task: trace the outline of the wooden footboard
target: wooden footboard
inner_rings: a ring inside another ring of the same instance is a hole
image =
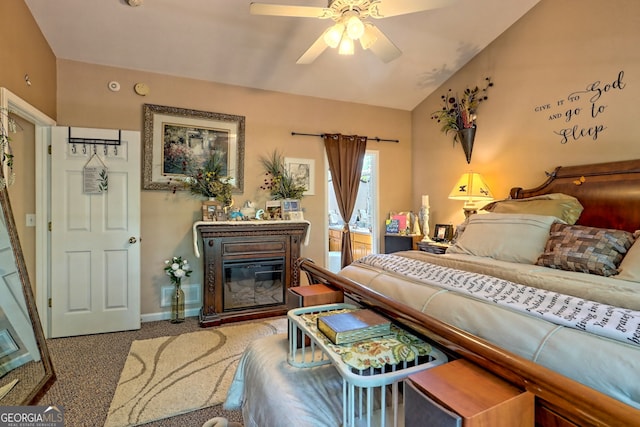
[[[343,277],[336,275],[306,259],[300,259],[297,264],[302,271],[309,275],[311,283],[324,283],[341,289],[351,298],[366,306],[376,309],[406,326],[430,339],[455,356],[467,359],[511,383],[534,394],[536,398],[536,426],[625,426],[636,425],[639,421],[640,411],[533,362],[506,351],[484,340],[462,330],[447,324]]]

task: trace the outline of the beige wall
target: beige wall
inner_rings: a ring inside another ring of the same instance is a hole
[[[469,169],[483,174],[497,199],[506,197],[511,186],[532,187],[541,184],[546,178],[543,171],[551,171],[557,166],[640,158],[640,147],[636,127],[640,94],[640,52],[637,47],[640,42],[640,2],[624,0],[607,1],[593,0],[543,0],[412,112],[413,140],[413,205],[418,208],[421,194],[430,194],[431,223],[460,223],[463,219],[461,201],[448,200],[447,196],[459,176]],[[440,108],[440,96],[450,89],[461,91],[465,86],[480,84],[485,76],[491,76],[496,85],[490,90],[488,101],[479,107],[477,124],[478,128],[471,164],[467,165],[462,149],[459,145],[452,147],[452,139],[440,132],[438,124],[429,118],[431,113]],[[589,95],[583,92],[578,101],[571,102],[566,99],[572,92],[584,91],[588,84],[600,81],[600,87],[615,80],[622,69],[626,85],[623,90],[613,89],[603,95],[594,105],[607,107],[595,119],[591,118]],[[601,125],[606,127],[596,140],[586,137],[563,144],[554,131],[574,125],[584,128]],[[552,114],[563,114],[570,108],[581,108],[580,113],[568,123],[562,118],[550,120]],[[536,113],[536,107],[550,104],[551,109]],[[564,99],[562,107],[556,104]]]
[[[56,112],[56,59],[30,13],[25,3],[21,1],[0,1],[0,15],[4,23],[0,27],[0,39],[2,43],[0,50],[0,87],[4,87],[55,120]],[[14,155],[14,170],[16,177],[15,183],[9,188],[9,196],[19,237],[31,284],[35,291],[35,228],[26,228],[25,223],[25,214],[35,212],[35,179],[34,170],[35,162],[34,127],[29,123],[18,119],[18,132],[10,135],[12,151]],[[28,74],[31,84],[27,86],[24,74]]]
[[[0,16],[2,20],[0,27],[0,86],[5,87],[50,117],[56,118],[56,58],[35,22],[28,8],[23,0],[12,0],[10,1],[0,1]],[[28,86],[24,79],[25,74],[29,75],[32,85]]]
[[[270,92],[161,75],[60,60],[58,70],[58,125],[142,130],[142,105],[146,103],[246,116],[245,169],[244,194],[235,196],[235,202],[240,205],[249,199],[263,205],[268,197],[267,192],[259,189],[264,177],[259,157],[270,154],[276,148],[286,156],[315,160],[316,169],[315,184],[316,194],[302,199],[305,216],[312,223],[309,246],[303,248],[303,254],[323,266],[327,242],[326,217],[326,187],[324,168],[324,151],[322,139],[318,137],[291,136],[292,131],[307,133],[335,132],[399,139],[400,143],[370,143],[369,148],[380,151],[381,188],[380,203],[381,211],[405,209],[411,197],[411,185],[397,185],[411,182],[410,160],[411,156],[411,112]],[[189,283],[202,283],[202,261],[194,262],[191,228],[194,221],[200,219],[200,201],[183,192],[142,191],[142,260],[141,285],[143,314],[160,312],[160,286],[170,286],[162,270],[164,260],[174,255],[186,256],[196,265]],[[150,88],[150,95],[143,97],[134,94],[133,85],[144,81]],[[117,80],[123,89],[115,93],[108,90],[107,82]]]

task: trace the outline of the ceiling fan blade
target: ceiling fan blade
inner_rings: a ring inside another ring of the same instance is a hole
[[[369,48],[373,53],[381,59],[384,63],[388,63],[402,55],[401,50],[381,31],[375,26],[368,23],[366,31],[375,37],[375,41]]]
[[[377,19],[430,10],[448,6],[454,3],[456,0],[381,0],[372,4],[369,9],[370,16]]]
[[[324,40],[324,36],[330,29],[326,29],[320,36],[309,48],[296,62],[296,64],[301,64],[303,65],[310,64],[316,60],[325,50],[328,46]]]
[[[284,16],[295,17],[326,18],[330,18],[334,13],[328,8],[305,6],[283,5],[267,4],[252,2],[250,5],[250,13],[254,15]]]

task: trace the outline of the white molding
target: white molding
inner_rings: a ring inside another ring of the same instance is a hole
[[[35,165],[36,239],[36,257],[35,290],[36,304],[45,337],[49,337],[49,315],[48,300],[50,292],[49,264],[50,248],[48,225],[50,214],[50,191],[49,187],[50,165],[50,158],[48,154],[48,147],[50,143],[50,128],[56,125],[55,121],[6,88],[0,86],[0,108],[6,109],[30,122],[35,125]]]
[[[145,314],[141,315],[141,322],[145,323],[146,322],[156,321],[169,320],[171,316],[170,310],[168,311],[153,313]],[[185,309],[185,317],[195,317],[199,316],[200,308]]]

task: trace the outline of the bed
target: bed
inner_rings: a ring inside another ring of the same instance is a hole
[[[640,420],[640,238],[635,231],[640,228],[640,160],[556,168],[541,186],[531,189],[513,188],[509,199],[488,205],[486,214],[473,215],[461,230],[455,243],[442,255],[414,251],[364,257],[334,275],[309,260],[300,259],[298,265],[314,283],[324,283],[341,289],[359,304],[376,309],[432,341],[455,358],[465,358],[536,396],[536,424],[542,426],[599,425],[638,425]],[[294,398],[301,391],[297,388],[287,395],[289,400],[296,400],[310,425],[326,425],[312,415],[328,411],[321,419],[328,420],[337,415],[336,403]],[[262,396],[255,393],[243,400],[241,386],[236,387],[236,404],[242,401],[244,418],[253,418],[257,401],[269,394],[267,385]],[[336,386],[331,376],[336,374],[328,369],[320,383],[312,382],[313,395],[324,394],[317,388]],[[303,374],[294,370],[279,376],[296,385],[304,383]],[[246,354],[236,379],[241,382],[254,356]],[[261,360],[260,366],[273,366],[281,356],[273,355],[271,360]],[[277,421],[262,417],[262,425],[277,425]],[[269,369],[260,368],[264,372],[254,374],[268,379]],[[273,342],[269,348],[277,348],[280,344]],[[292,367],[281,366],[286,372]]]

